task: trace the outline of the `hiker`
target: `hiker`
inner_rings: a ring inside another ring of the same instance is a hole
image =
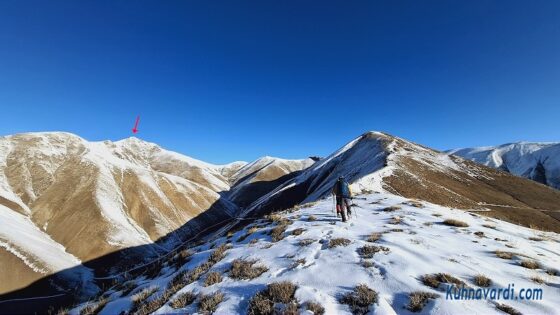
[[[332,190],[332,194],[333,194],[336,200],[336,207],[337,215],[340,213],[342,217],[342,221],[345,222],[347,221],[347,216],[349,217],[351,214],[351,209],[350,200],[352,197],[352,193],[350,189],[349,185],[345,180],[343,176],[340,176],[334,186]]]

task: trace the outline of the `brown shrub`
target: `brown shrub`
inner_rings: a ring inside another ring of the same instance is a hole
[[[316,216],[312,215],[311,215],[309,216],[308,217],[308,221],[316,221],[317,220]]]
[[[170,295],[169,291],[165,291],[165,292],[156,296],[152,298],[148,301],[147,302],[143,302],[134,313],[136,315],[147,315],[152,313],[163,306],[168,300],[170,296]]]
[[[402,218],[398,216],[394,216],[394,218],[393,216],[389,222],[391,224],[400,224],[402,222]]]
[[[305,306],[306,310],[312,311],[314,315],[323,315],[325,312],[325,308],[320,304],[316,302],[310,301],[309,301],[305,303]]]
[[[429,299],[435,299],[439,296],[438,295],[430,292],[416,291],[409,294],[409,304],[407,305],[407,309],[413,312],[418,312],[422,310],[426,305],[428,303]]]
[[[226,255],[226,251],[231,248],[231,245],[229,244],[222,244],[215,249],[210,256],[208,261],[212,263],[213,264],[215,264],[223,259]]]
[[[208,273],[204,282],[204,285],[205,287],[213,285],[219,283],[223,280],[222,277],[222,276],[219,272],[215,271]]]
[[[349,306],[353,314],[359,314],[363,315],[368,313],[370,305],[378,302],[378,293],[364,284],[360,284],[354,288],[353,292],[350,292],[342,296],[339,302],[345,304]]]
[[[541,284],[543,284],[545,282],[544,279],[540,278],[542,277],[537,276],[533,276],[532,278],[531,276],[531,280],[536,283]]]
[[[496,308],[499,310],[511,315],[523,315],[520,312],[508,305],[504,304],[496,304]]]
[[[84,308],[80,311],[80,315],[94,315],[99,313],[105,306],[108,302],[109,301],[107,298],[103,297],[98,301],[94,303],[89,304]]]
[[[547,269],[546,272],[548,275],[553,276],[557,276],[558,274],[558,272],[554,269]]]
[[[401,207],[396,205],[392,205],[394,206],[390,206],[383,209],[383,211],[387,212],[391,212],[396,211],[401,209]]]
[[[203,312],[204,313],[211,313],[215,312],[218,306],[223,300],[225,295],[220,292],[216,292],[211,294],[205,295],[201,295],[199,299],[199,311]]]
[[[274,307],[275,303],[282,303],[287,305],[281,314],[297,314],[297,303],[294,297],[297,288],[293,283],[286,281],[282,282],[272,283],[268,285],[266,289],[256,294],[251,300],[249,304],[248,314],[253,315],[263,315],[274,314],[276,313]]]
[[[302,234],[305,230],[306,229],[300,228],[296,228],[298,229],[294,229],[291,233],[292,235],[296,235],[297,236]]]
[[[538,262],[537,262],[533,260],[522,260],[520,263],[521,266],[528,269],[537,269],[540,267]]]
[[[183,308],[193,303],[196,299],[197,295],[192,292],[186,292],[180,294],[174,299],[172,300],[170,304],[172,308],[177,309]]]
[[[494,225],[486,224],[481,225],[486,228],[495,229],[496,229],[496,226]]]
[[[284,233],[286,230],[286,226],[284,225],[278,225],[272,229],[270,234],[273,242],[277,242],[283,239],[284,237]]]
[[[268,215],[264,217],[271,222],[280,222],[278,221],[282,220],[282,216],[278,214],[270,214],[272,215]]]
[[[337,247],[340,246],[347,246],[352,242],[348,239],[344,238],[334,238],[329,241],[328,247],[331,248]]]
[[[475,235],[479,237],[484,237],[484,232],[480,231],[476,231],[478,232],[474,232],[474,236]]]
[[[443,224],[450,226],[459,227],[468,227],[469,225],[465,222],[459,220],[453,219],[447,219],[443,221]]]
[[[365,246],[358,248],[358,254],[363,258],[373,258],[374,254],[375,254],[381,251],[385,252],[389,252],[389,248],[382,246],[369,245],[365,245]]]
[[[306,259],[304,258],[299,259],[295,260],[291,267],[291,269],[297,268],[298,266],[303,265],[306,263]]]
[[[463,281],[448,274],[444,273],[439,273],[435,274],[430,274],[422,276],[421,281],[426,285],[436,289],[439,288],[440,284],[442,283],[453,284],[457,286],[464,286],[465,284]]]
[[[407,202],[403,202],[403,204],[407,204],[414,207],[419,208],[424,208],[424,205],[420,202],[416,200],[410,200]]]
[[[132,300],[134,304],[138,304],[143,302],[144,301],[159,289],[156,287],[148,287],[150,288],[146,288],[141,291],[137,293],[132,296]]]
[[[528,239],[532,241],[539,241],[539,242],[544,240],[543,238],[537,237],[529,237]]]
[[[512,259],[514,255],[516,255],[515,253],[503,251],[496,250],[495,252],[496,256],[502,259]]]
[[[474,277],[474,282],[477,286],[484,287],[488,287],[491,285],[492,281],[487,277],[481,274],[479,274]]]
[[[315,242],[315,240],[313,239],[303,239],[301,240],[300,240],[298,244],[300,245],[298,246],[307,246]]]
[[[253,279],[258,277],[268,270],[268,268],[264,266],[253,266],[259,261],[255,260],[251,260],[237,259],[232,262],[232,265],[229,273],[229,277],[233,279],[240,280],[244,279],[248,280],[249,279]]]
[[[376,242],[382,237],[382,233],[376,232],[374,232],[369,235],[367,239],[368,242]]]

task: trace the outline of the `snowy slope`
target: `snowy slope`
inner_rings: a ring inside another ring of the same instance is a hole
[[[515,175],[531,179],[558,189],[560,189],[560,143],[541,143],[520,142],[491,147],[484,147],[457,149],[448,151],[449,154],[457,155],[469,160],[509,172]]]
[[[231,243],[233,247],[227,251],[224,259],[211,267],[210,271],[216,271],[223,275],[223,282],[204,287],[205,273],[196,281],[185,286],[163,302],[154,314],[173,314],[196,313],[201,305],[198,301],[184,308],[174,309],[169,303],[182,293],[205,294],[218,291],[224,293],[224,300],[218,306],[215,314],[247,314],[250,299],[270,283],[287,280],[297,285],[295,296],[303,313],[307,301],[319,302],[325,309],[327,314],[350,314],[349,307],[339,302],[340,298],[358,284],[365,284],[379,293],[379,302],[368,307],[373,314],[413,314],[407,309],[410,292],[421,291],[437,294],[421,309],[420,314],[502,314],[495,306],[499,303],[508,305],[525,314],[560,314],[560,278],[546,273],[556,271],[560,263],[560,234],[537,231],[470,213],[423,202],[421,207],[411,205],[409,200],[389,193],[362,195],[368,200],[359,200],[355,209],[357,216],[345,225],[332,214],[332,201],[329,197],[315,204],[283,215],[294,222],[288,225],[282,240],[273,242],[269,234],[275,224],[262,219],[229,237],[221,237],[214,240],[213,244]],[[446,273],[461,280],[471,287],[478,289],[473,277],[483,274],[492,281],[490,288],[503,288],[514,283],[518,294],[521,287],[542,289],[543,299],[539,301],[498,301],[484,300],[454,301],[446,300],[445,288],[434,289],[422,283],[422,276],[435,273]],[[133,303],[131,297],[147,288],[154,288],[156,292],[143,303],[148,303],[164,291],[170,281],[182,271],[192,270],[207,260],[212,250],[207,243],[191,249],[194,254],[189,262],[177,268],[166,266],[155,279],[136,278],[126,284],[131,290],[125,294],[118,286],[105,293],[106,304],[99,314],[113,314],[129,310]],[[231,262],[237,258],[258,260],[258,265],[268,267],[267,271],[255,279],[235,280],[230,277]],[[382,246],[386,249],[374,254],[372,258],[361,258],[359,248],[368,245]],[[527,269],[519,265],[522,258],[538,261],[539,269]],[[349,245],[329,248],[328,243],[335,238],[344,238],[350,241]],[[469,227],[453,227],[442,223],[446,218],[466,222]],[[501,259],[496,256],[495,250],[515,253],[511,259]],[[366,239],[373,232],[380,233],[380,239],[372,243]],[[71,311],[76,315],[87,304],[82,304]],[[384,211],[388,206],[398,206],[396,211]],[[300,241],[310,239],[308,246],[301,246]],[[296,229],[303,229],[301,235],[292,234]],[[543,280],[539,285],[531,278]],[[400,223],[395,223],[394,217],[400,217]]]

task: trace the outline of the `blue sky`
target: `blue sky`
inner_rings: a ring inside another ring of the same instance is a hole
[[[382,130],[438,149],[495,144],[521,140],[536,141],[560,141],[560,1],[280,1],[18,1],[0,0],[0,135],[34,131],[69,131],[90,140],[129,138],[136,115],[141,115],[138,137],[191,156],[216,163],[238,160],[252,160],[263,155],[293,158],[328,154],[366,130]]]

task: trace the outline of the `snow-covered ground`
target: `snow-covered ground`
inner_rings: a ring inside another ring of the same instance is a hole
[[[408,314],[409,293],[416,291],[434,292],[438,297],[430,301],[419,313],[450,314],[501,314],[495,304],[506,304],[525,314],[560,314],[560,277],[548,274],[560,270],[560,235],[549,232],[540,232],[476,214],[422,202],[422,207],[414,206],[407,199],[386,193],[363,195],[367,200],[355,200],[355,215],[349,223],[343,223],[332,213],[332,198],[324,199],[313,205],[282,215],[294,222],[287,227],[283,240],[273,242],[269,233],[276,223],[265,223],[265,219],[256,221],[228,238],[224,236],[214,240],[213,244],[222,244],[229,240],[233,247],[226,252],[225,258],[213,266],[209,271],[219,271],[223,276],[224,281],[207,287],[203,285],[205,276],[183,288],[172,296],[166,304],[157,310],[155,314],[174,314],[195,313],[199,310],[197,301],[183,309],[173,309],[169,302],[182,293],[191,291],[204,294],[219,291],[225,294],[224,301],[217,307],[216,314],[247,314],[250,299],[270,283],[287,280],[297,285],[296,296],[303,313],[305,302],[314,301],[324,306],[326,314],[349,314],[350,308],[338,302],[340,297],[359,284],[364,283],[379,293],[379,302],[370,306],[371,314]],[[466,301],[446,300],[446,290],[434,289],[423,284],[422,276],[435,273],[446,273],[463,281],[472,288],[479,288],[474,282],[474,276],[484,275],[492,281],[490,288],[505,288],[511,284],[515,285],[517,295],[522,288],[542,290],[542,301],[515,300],[511,301],[471,300]],[[192,260],[178,269],[165,266],[159,276],[154,279],[139,278],[134,280],[136,288],[122,297],[122,292],[108,291],[109,300],[100,314],[115,314],[129,309],[132,304],[130,297],[148,287],[157,287],[162,293],[169,281],[181,271],[190,270],[206,261],[213,249],[209,243],[193,248]],[[267,272],[252,280],[233,280],[228,275],[232,261],[239,258],[254,259],[268,268]],[[370,260],[360,257],[359,248],[368,245],[383,246],[389,250],[377,252]],[[539,268],[530,270],[519,265],[522,259],[530,259],[539,262]],[[329,241],[336,238],[345,238],[351,241],[349,245],[329,248]],[[456,227],[442,224],[447,218],[466,222],[469,227]],[[501,259],[496,256],[495,250],[515,253],[511,259]],[[242,241],[236,241],[255,225],[257,230]],[[376,232],[382,235],[376,242],[368,242],[368,236]],[[300,246],[300,241],[306,239],[313,240],[308,246]],[[300,235],[291,234],[295,229],[304,229]],[[389,206],[399,206],[398,210],[386,211]],[[85,304],[74,309],[71,313],[78,313]],[[370,262],[372,266],[364,267],[364,261]],[[540,279],[544,283],[540,284],[531,279]],[[313,215],[317,220],[308,220]]]

